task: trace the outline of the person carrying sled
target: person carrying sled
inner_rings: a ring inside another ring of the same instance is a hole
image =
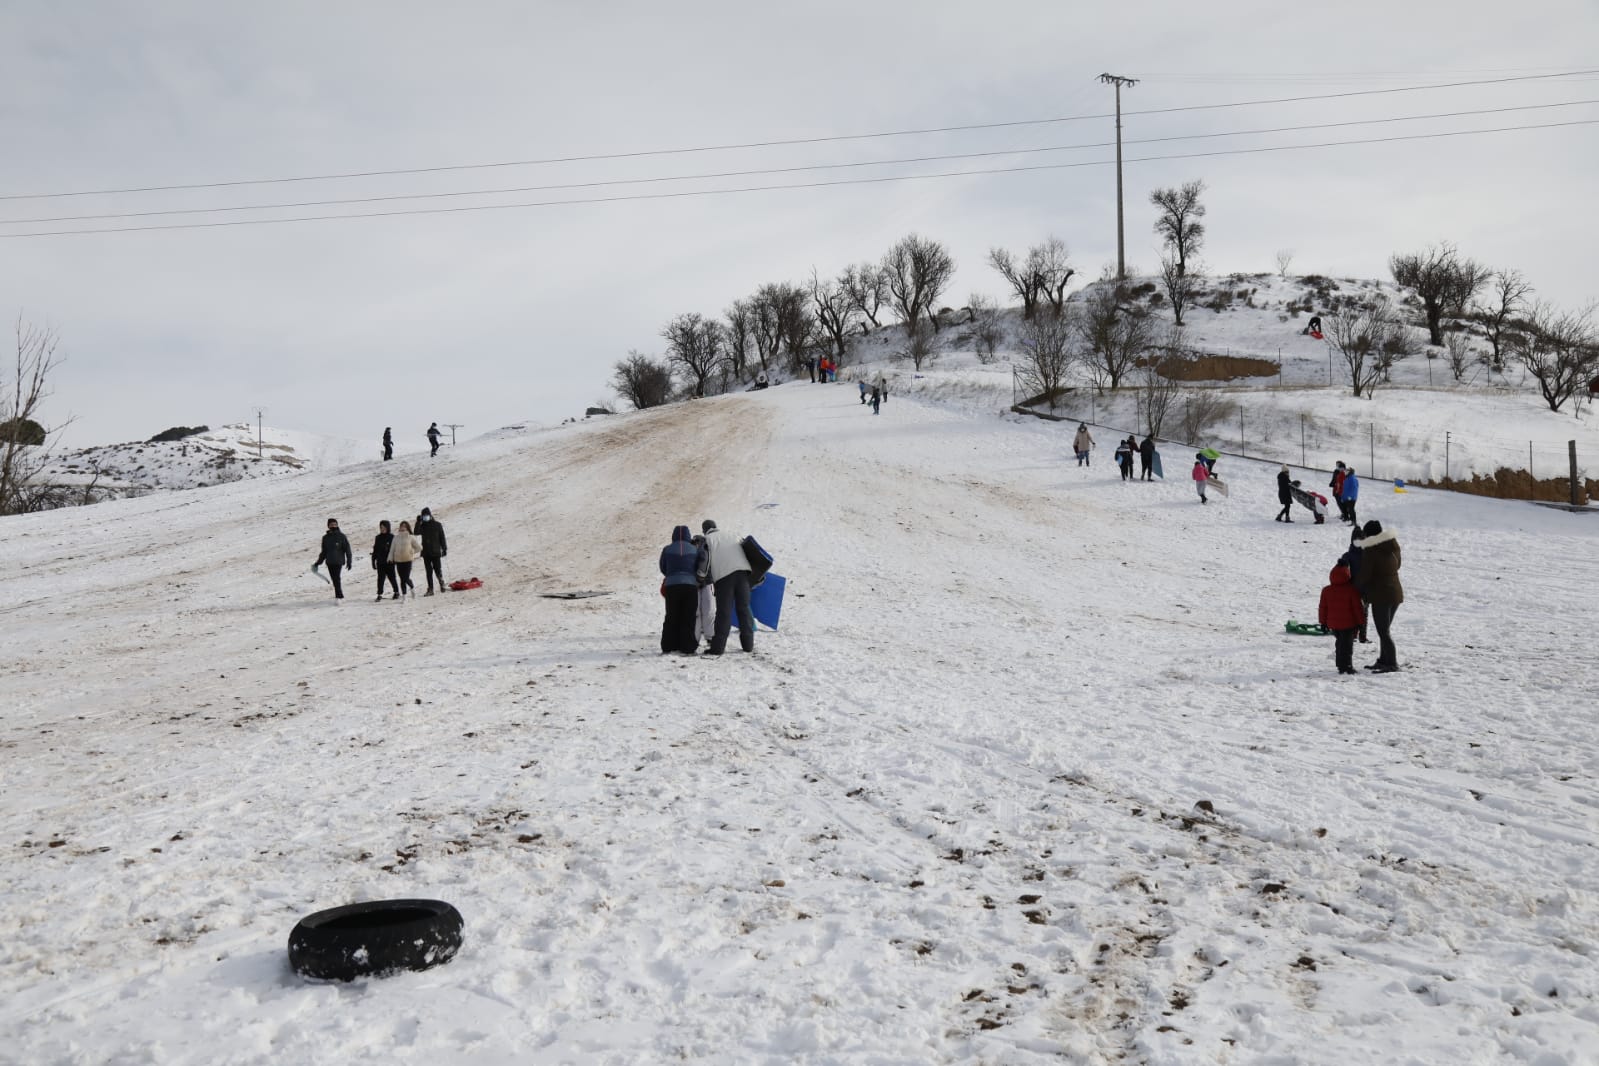
[[[1216,450],[1212,448],[1205,448],[1199,454],[1201,459],[1205,462],[1209,476],[1214,478],[1214,467],[1217,461],[1220,457],[1220,453]]]
[[[1096,445],[1085,424],[1080,424],[1073,438],[1073,446],[1079,467],[1090,465],[1090,450]]]
[[[383,433],[382,441],[383,455],[384,462],[392,459],[393,455],[393,446],[392,431],[391,427],[386,427]]]
[[[1361,597],[1370,608],[1372,621],[1376,626],[1379,643],[1379,657],[1366,668],[1380,674],[1398,670],[1395,644],[1391,636],[1391,626],[1398,607],[1404,599],[1399,573],[1402,561],[1400,547],[1393,530],[1384,530],[1379,521],[1371,520],[1362,528],[1362,536],[1354,543],[1362,552],[1356,580]]]
[[[411,577],[413,564],[421,551],[422,545],[420,539],[413,535],[411,523],[401,520],[389,548],[388,559],[395,569],[399,580],[399,595],[402,600],[408,596],[414,600],[415,594],[415,587]]]
[[[1138,447],[1141,467],[1141,480],[1153,480],[1153,466],[1156,448],[1152,435],[1147,435]]]
[[[1354,640],[1364,620],[1365,608],[1360,595],[1351,582],[1349,568],[1341,564],[1333,566],[1329,576],[1329,584],[1322,590],[1318,612],[1318,620],[1325,629],[1331,630],[1335,637],[1335,665],[1339,674],[1356,674],[1352,661]]]
[[[372,567],[377,571],[377,589],[376,602],[382,602],[385,580],[389,583],[392,589],[391,599],[399,599],[399,588],[395,565],[389,559],[394,538],[389,521],[381,520],[379,524],[379,531],[374,540],[371,556]]]
[[[329,571],[329,577],[335,592],[335,601],[344,599],[342,588],[342,571],[353,569],[352,552],[348,540],[339,528],[337,519],[331,517],[327,522],[327,529],[321,541],[320,552],[313,566],[314,570],[326,561]]]
[[[740,644],[745,653],[753,653],[755,632],[754,621],[750,606],[751,569],[740,537],[719,529],[714,521],[706,519],[702,525],[709,559],[709,575],[715,589],[715,632],[706,654],[717,656],[724,654],[732,625],[734,608],[737,608]]]
[[[433,422],[425,433],[430,444],[430,457],[435,457],[440,446],[441,437],[441,433],[436,422]]]
[[[1346,467],[1346,472],[1338,491],[1337,496],[1343,520],[1355,526],[1359,526],[1356,510],[1359,490],[1359,482],[1354,469]]]
[[[1133,456],[1136,450],[1136,445],[1131,437],[1119,441],[1114,454],[1121,476],[1121,480],[1131,480],[1133,476]]]
[[[698,651],[698,634],[696,630],[696,617],[699,599],[697,574],[705,554],[705,549],[695,545],[688,525],[680,525],[673,528],[670,544],[661,551],[659,566],[663,576],[662,591],[665,601],[665,611],[661,639],[661,655],[675,651],[688,656]]]
[[[1291,508],[1293,501],[1293,496],[1292,492],[1293,484],[1288,466],[1284,463],[1277,474],[1278,496],[1282,507],[1275,517],[1274,521],[1291,523]]]
[[[1210,477],[1209,468],[1206,463],[1204,453],[1196,453],[1196,460],[1191,475],[1196,485],[1196,490],[1202,504],[1208,503],[1206,492],[1206,486]]]
[[[447,556],[447,543],[443,526],[433,517],[429,508],[424,507],[417,518],[415,529],[421,543],[421,550],[427,582],[427,589],[423,596],[434,596],[434,579],[436,574],[440,592],[447,591],[448,587],[445,583],[442,574],[442,558]]]

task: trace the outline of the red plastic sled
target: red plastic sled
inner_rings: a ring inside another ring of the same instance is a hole
[[[482,581],[474,576],[468,580],[458,580],[451,582],[449,586],[452,591],[462,591],[482,588]]]

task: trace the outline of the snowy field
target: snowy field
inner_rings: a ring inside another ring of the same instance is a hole
[[[1339,678],[1329,639],[1285,636],[1283,621],[1310,618],[1346,527],[1275,524],[1274,466],[1222,460],[1233,496],[1200,507],[1177,454],[1169,483],[1121,483],[1105,458],[1079,470],[1060,426],[896,397],[873,418],[849,385],[795,384],[555,429],[506,433],[445,452],[4,520],[0,665],[0,1063],[954,1063],[1591,1064],[1599,1062],[1599,740],[1592,636],[1599,585],[1599,521],[1544,508],[1437,493],[1367,493],[1360,510],[1398,532],[1407,598],[1395,625],[1402,673]],[[760,634],[755,656],[660,657],[657,557],[673,526],[706,518],[760,536],[789,582],[781,632]],[[418,896],[451,900],[466,917],[466,946],[447,967],[349,985],[309,984],[288,969],[284,941],[299,916],[356,899]],[[449,530],[448,577],[481,576],[485,589],[408,603],[373,603],[365,554],[378,519],[409,517],[426,504]],[[360,560],[343,606],[307,572],[326,516],[339,516]],[[576,588],[611,594],[568,603],[539,595]]]

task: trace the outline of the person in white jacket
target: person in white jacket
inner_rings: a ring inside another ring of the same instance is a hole
[[[702,524],[709,560],[709,576],[713,586],[716,606],[714,635],[706,654],[719,655],[724,654],[731,629],[733,607],[737,607],[741,648],[747,653],[753,652],[755,629],[750,607],[751,570],[739,536],[718,529],[714,521],[707,519]]]
[[[411,578],[412,564],[421,552],[422,546],[421,540],[412,534],[410,523],[402,520],[394,537],[389,550],[389,561],[395,565],[400,581],[400,595],[402,600],[407,597],[415,599],[415,588]]]

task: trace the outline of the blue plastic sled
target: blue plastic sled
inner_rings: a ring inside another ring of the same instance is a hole
[[[1157,449],[1153,454],[1151,466],[1152,471],[1157,478],[1164,479],[1161,456]]]
[[[775,632],[778,628],[786,582],[784,578],[774,573],[768,572],[763,582],[751,590],[750,609],[758,628],[762,625]],[[737,609],[734,605],[735,625],[737,620]]]

